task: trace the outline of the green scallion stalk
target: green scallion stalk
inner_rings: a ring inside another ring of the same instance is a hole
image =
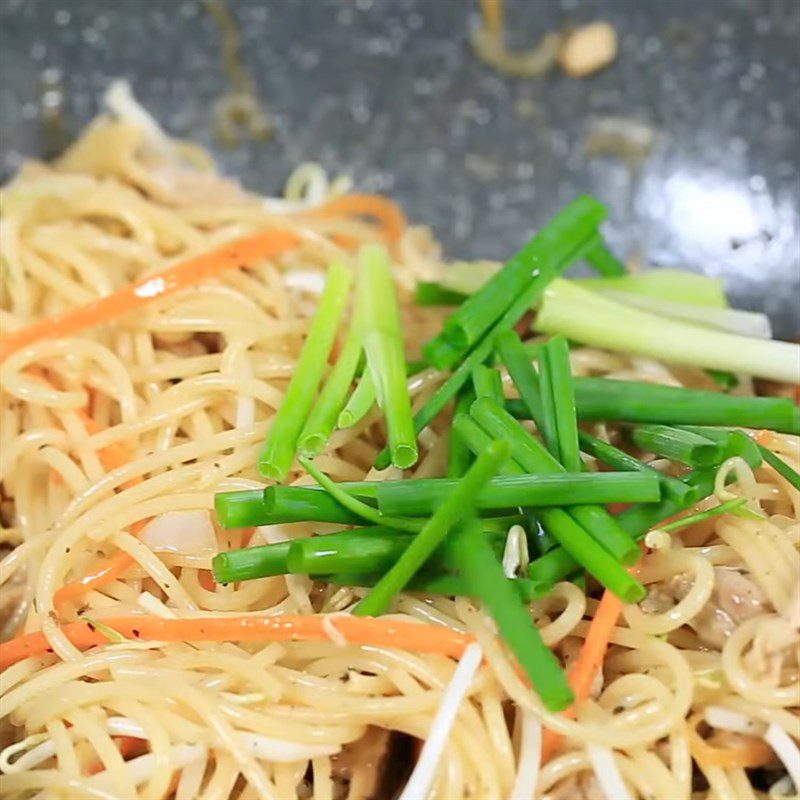
[[[340,321],[346,305],[352,278],[349,268],[338,262],[333,262],[329,269],[317,311],[282,403],[272,422],[258,466],[261,475],[277,482],[283,481],[288,474],[297,451],[298,438],[314,403],[317,389],[323,376]]]
[[[777,455],[767,448],[761,445],[757,445],[763,460],[791,484],[796,489],[800,490],[800,475]]]
[[[458,413],[453,419],[451,427],[451,435],[457,436],[464,445],[473,455],[480,455],[493,440],[471,417],[464,413]],[[524,473],[524,469],[513,460],[509,460],[499,468],[499,475],[520,475]]]
[[[552,712],[559,712],[570,706],[575,698],[558,660],[544,643],[527,607],[521,603],[518,595],[508,584],[501,565],[487,545],[478,522],[473,521],[459,528],[456,534],[462,546],[458,550],[458,558],[462,576],[474,595],[480,599],[496,623],[501,637],[509,647],[528,676],[545,706]]]
[[[463,476],[469,467],[473,460],[472,452],[453,425],[449,433],[449,450],[446,477],[451,478],[459,478]],[[475,397],[472,387],[466,386],[457,394],[454,411],[454,417],[465,417]]]
[[[568,472],[579,472],[583,467],[578,442],[578,431],[574,391],[569,359],[569,350],[566,339],[561,336],[555,336],[546,345],[549,384],[552,391],[554,407],[558,460]]]
[[[395,595],[403,589],[410,579],[420,568],[442,542],[451,529],[473,513],[475,498],[508,458],[510,451],[508,443],[501,440],[492,443],[477,459],[453,490],[442,502],[409,547],[366,597],[359,602],[353,613],[364,616],[383,614]]]
[[[558,431],[556,413],[556,406],[552,382],[551,355],[549,349],[545,346],[540,352],[538,361],[539,367],[539,381],[542,412],[540,420],[535,420],[547,448],[555,461],[559,461]]]
[[[653,502],[659,499],[660,491],[657,476],[644,473],[618,472],[590,473],[567,473],[560,471],[547,474],[523,474],[498,477],[490,481],[473,499],[476,509],[483,511],[502,511],[519,508],[539,508],[553,506],[576,506],[574,510],[587,504],[639,501]],[[427,478],[398,481],[378,482],[377,503],[381,513],[391,515],[424,516],[432,513],[458,485],[458,480],[443,478]]]
[[[418,532],[423,526],[419,520],[383,515],[374,507],[350,494],[316,467],[311,460],[300,457],[300,462],[306,470],[328,494],[342,506],[360,518],[379,526],[384,526],[411,532]]]
[[[450,344],[465,351],[475,345],[501,317],[509,307],[511,299],[516,297],[544,272],[548,270],[547,259],[559,261],[568,259],[595,235],[598,226],[607,214],[605,208],[593,198],[583,196],[576,199],[554,218],[517,254],[476,293],[469,298],[444,324],[444,337]]]
[[[761,458],[757,443],[741,431],[717,427],[703,426],[677,426],[682,429],[702,436],[715,442],[724,448],[724,459],[734,456],[743,456],[749,462],[754,460],[758,462]]]
[[[437,283],[431,282],[419,282],[416,288],[415,303],[420,306],[458,306],[466,299],[466,295],[450,290]]]
[[[542,475],[553,475],[564,474],[564,469],[544,448],[539,441],[518,424],[504,409],[486,399],[479,399],[472,405],[471,416],[491,435],[504,438],[511,444],[513,457],[527,472]],[[591,539],[621,564],[631,565],[639,559],[639,550],[632,538],[623,531],[612,516],[600,505],[574,505],[566,516],[573,518],[586,539]],[[556,530],[551,531],[544,513],[541,518],[550,533],[562,543],[565,535],[569,533],[571,541],[575,540],[575,534],[571,525],[563,536]],[[651,493],[650,500],[657,500],[660,495],[660,484],[655,476],[647,475]],[[620,573],[628,574],[620,567],[613,579],[618,583],[625,581]],[[551,522],[559,523],[560,515],[550,515]],[[636,473],[639,478],[644,477],[646,473]],[[591,572],[593,568],[587,563],[585,567]],[[604,559],[602,566],[607,564]],[[628,473],[631,478],[634,473]]]
[[[710,509],[687,516],[669,523],[663,524],[659,526],[660,530],[668,532],[675,531],[708,519],[728,513],[734,513],[739,510],[746,504],[748,498],[734,498]]]
[[[225,584],[285,574],[289,572],[287,560],[292,542],[286,541],[274,544],[244,548],[220,553],[212,559],[212,573],[216,583]]]
[[[583,451],[595,457],[600,461],[618,471],[641,472],[654,473],[660,481],[664,495],[679,501],[690,502],[699,498],[696,489],[676,478],[662,473],[627,453],[583,431],[579,431],[579,440]]]
[[[710,369],[705,371],[706,373],[723,391],[728,392],[736,388],[739,384],[739,380],[737,376],[732,373],[727,371],[715,370]]]
[[[789,398],[747,397],[640,382],[598,378],[577,378],[574,380],[578,418],[584,421],[623,421],[631,423],[655,423],[675,425],[729,426],[768,429],[786,433],[800,434],[800,414]],[[506,405],[509,411],[519,419],[533,418],[527,406],[519,400],[507,400]]]
[[[356,319],[351,326],[339,357],[324,386],[316,404],[311,411],[299,438],[300,451],[307,457],[313,457],[323,451],[343,409],[357,370],[362,351],[361,333]]]
[[[472,378],[476,397],[488,397],[502,404],[504,399],[502,380],[500,373],[497,369],[481,364],[474,368]]]
[[[598,233],[596,243],[589,247],[583,256],[586,261],[603,276],[608,277],[612,277],[623,276],[627,274],[627,269],[623,263],[611,252],[600,235]]]
[[[404,591],[447,596],[471,596],[470,588],[459,574],[433,573],[422,571],[412,577]],[[374,587],[382,577],[382,573],[338,573],[317,576],[317,580],[337,585],[367,588]],[[522,602],[526,604],[548,595],[554,586],[524,578],[515,578],[506,580]]]
[[[531,362],[532,355],[528,347],[524,345],[515,330],[511,329],[504,332],[497,337],[496,344],[499,355],[520,395],[521,401],[526,407],[531,419],[535,420],[539,424],[542,419],[542,401],[540,391],[539,378]],[[541,354],[542,345],[537,345],[536,358]]]
[[[339,428],[346,428],[353,427],[365,417],[376,403],[376,390],[374,382],[369,371],[365,371],[346,403],[338,418],[337,424]]]
[[[535,321],[536,329],[547,334],[560,333],[583,344],[655,358],[669,362],[728,371],[792,383],[800,383],[800,344],[746,337],[667,318],[617,302],[567,281],[555,280],[548,286]]]
[[[695,467],[710,467],[719,465],[726,458],[725,449],[718,443],[685,429],[661,425],[641,425],[633,429],[632,438],[635,444],[644,451],[654,453],[659,456]]]
[[[367,244],[360,251],[357,293],[358,311],[368,369],[376,388],[377,403],[385,416],[392,464],[404,470],[414,465],[419,457],[407,380],[403,340],[395,290],[387,254],[384,248]]]
[[[529,524],[530,531],[529,536],[529,542],[533,547],[535,554],[539,555],[543,555],[558,546],[557,542],[547,531],[542,525],[537,518],[532,518]]]

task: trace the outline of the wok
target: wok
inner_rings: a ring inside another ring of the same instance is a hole
[[[273,140],[220,148],[214,137],[210,107],[229,85],[220,62],[220,30],[198,0],[0,0],[0,122],[3,177],[9,177],[23,157],[45,154],[55,146],[42,124],[43,79],[63,86],[63,133],[74,135],[97,111],[100,96],[111,78],[128,77],[138,97],[174,135],[198,140],[215,151],[225,170],[258,191],[275,193],[296,164],[313,159],[335,174],[351,174],[360,188],[390,193],[403,203],[412,219],[431,224],[451,257],[501,257],[512,252],[550,215],[578,192],[591,192],[609,205],[608,238],[621,255],[639,254],[650,264],[684,266],[723,277],[734,305],[768,312],[780,337],[800,335],[800,4],[793,0],[679,0],[643,3],[639,0],[532,0],[507,5],[511,45],[529,48],[544,32],[595,19],[610,20],[620,35],[620,54],[611,68],[582,81],[554,71],[543,77],[517,80],[499,75],[476,59],[467,41],[478,20],[475,3],[453,0],[229,0],[241,39],[243,60],[274,123]],[[586,155],[586,136],[607,118],[644,122],[658,134],[652,152],[638,164],[613,153]]]

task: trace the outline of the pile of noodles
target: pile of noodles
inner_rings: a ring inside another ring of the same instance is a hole
[[[54,652],[24,660],[2,673],[0,791],[3,798],[175,798],[179,800],[376,797],[375,773],[388,769],[368,747],[386,730],[425,740],[458,663],[450,658],[343,641],[267,643],[170,643],[126,639],[79,653],[59,629],[62,622],[142,614],[176,618],[346,611],[363,592],[314,583],[303,576],[272,577],[229,586],[215,586],[208,571],[214,552],[242,546],[250,532],[220,530],[212,514],[214,492],[262,486],[254,466],[266,430],[285,393],[331,257],[349,260],[362,242],[386,240],[386,229],[345,213],[318,215],[305,213],[350,187],[307,164],[292,175],[284,198],[263,199],[216,175],[208,156],[195,147],[168,139],[124,91],[115,91],[109,115],[98,119],[55,164],[28,163],[2,192],[0,321],[5,332],[87,302],[184,258],[277,222],[301,234],[302,246],[279,258],[230,272],[74,338],[41,341],[2,365],[1,479],[3,636],[44,629]],[[574,719],[549,714],[519,678],[483,612],[467,599],[400,595],[391,614],[475,633],[485,656],[463,688],[465,697],[444,745],[430,797],[448,798],[539,798],[625,797],[670,800],[693,797],[732,800],[791,794],[798,739],[800,496],[768,465],[755,471],[733,458],[718,475],[717,497],[744,496],[762,520],[723,515],[668,536],[651,531],[639,575],[652,591],[640,607],[625,607],[598,680]],[[404,227],[392,246],[410,357],[441,323],[441,312],[412,306],[414,283],[443,269],[440,251],[426,228]],[[566,582],[530,607],[544,639],[568,667],[579,649],[600,596]],[[707,387],[702,372],[596,350],[578,349],[571,354],[574,373]],[[336,480],[383,479],[369,468],[385,440],[372,415],[356,428],[338,432],[319,466]],[[54,594],[122,550],[136,565],[116,579],[56,607]],[[447,448],[446,419],[424,433],[417,476],[442,475]],[[312,525],[262,527],[251,534],[251,545],[311,535]],[[799,470],[800,443],[795,436],[765,435],[763,442]],[[442,378],[431,369],[411,381],[414,403],[423,403]],[[539,744],[545,725],[566,736],[549,762],[540,764]],[[121,469],[110,469],[100,456],[116,445],[128,448],[131,460]],[[598,424],[594,432],[613,440],[617,431]],[[406,775],[420,751],[411,747]]]

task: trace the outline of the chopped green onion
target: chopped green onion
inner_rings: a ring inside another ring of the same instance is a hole
[[[583,450],[614,469],[619,471],[644,472],[654,473],[658,478],[661,484],[663,492],[666,496],[680,501],[691,502],[693,498],[698,499],[696,490],[677,478],[664,474],[627,453],[583,431],[579,431],[579,441]]]
[[[422,571],[414,575],[406,586],[405,591],[448,596],[470,596],[472,592],[462,577],[458,574],[432,573]],[[317,580],[337,585],[369,588],[375,586],[383,576],[379,573],[338,573],[317,576]],[[524,578],[506,579],[523,603],[529,603],[538,598],[546,597],[552,590],[552,585]]]
[[[285,541],[273,544],[243,548],[235,550],[220,552],[212,559],[212,572],[215,582],[225,584],[285,574],[289,572],[287,560],[292,541]]]
[[[224,528],[244,528],[267,524],[268,515],[264,503],[264,496],[263,489],[254,489],[253,490],[222,492],[215,495],[214,499],[215,511],[219,524]]]
[[[660,495],[658,476],[645,473],[617,472],[565,474],[564,470],[548,474],[523,474],[495,477],[473,499],[476,509],[484,511],[569,505],[582,508],[586,504],[620,502],[657,501]],[[381,513],[392,515],[424,516],[433,512],[452,492],[458,484],[458,480],[443,478],[427,478],[378,482],[377,503]]]
[[[720,444],[689,430],[663,425],[641,425],[633,429],[632,438],[635,444],[642,450],[695,467],[707,467],[716,466],[726,459],[725,450]]]
[[[516,297],[540,277],[550,278],[548,260],[565,261],[582,245],[595,234],[598,225],[606,216],[606,209],[593,198],[583,196],[576,199],[554,218],[517,254],[475,294],[470,297],[444,324],[444,338],[455,347],[466,350],[475,345],[501,317],[508,308],[512,299]]]
[[[344,506],[329,493],[319,491],[312,487],[296,487],[272,486],[265,489],[263,493],[263,499],[266,521],[250,524],[285,524],[297,522],[322,522],[348,524],[360,524],[362,517]],[[356,493],[345,486],[339,485],[340,490],[346,492],[363,503],[374,507],[374,501]]]
[[[757,443],[741,431],[717,427],[688,425],[686,426],[677,426],[682,429],[700,435],[717,443],[724,448],[724,459],[734,456],[744,456],[748,462],[760,463],[761,457]]]
[[[502,567],[488,546],[478,522],[472,521],[458,529],[456,533],[461,545],[458,549],[458,559],[463,577],[473,594],[479,598],[486,607],[497,625],[499,633],[514,654],[535,688],[545,706],[552,712],[561,711],[570,706],[575,698],[558,660],[544,643],[527,607],[521,603],[518,595],[507,582]]]
[[[500,440],[493,443],[481,454],[449,495],[445,498],[422,528],[414,541],[372,590],[356,607],[353,613],[364,616],[383,614],[394,596],[403,589],[410,579],[421,567],[443,540],[451,529],[473,513],[476,496],[508,458],[510,450],[507,442]]]
[[[376,401],[376,388],[370,372],[366,370],[345,405],[338,418],[337,424],[339,428],[347,428],[352,427],[362,420],[369,413]]]
[[[705,371],[723,391],[728,392],[736,388],[739,384],[739,378],[731,372],[718,370],[709,369]]]
[[[588,263],[602,275],[608,277],[612,277],[623,276],[627,274],[627,269],[623,263],[611,252],[600,235],[598,233],[596,243],[587,249],[583,257]]]
[[[526,406],[531,419],[537,421],[537,426],[542,418],[542,402],[540,392],[539,378],[531,362],[531,353],[515,331],[511,329],[504,332],[497,337],[496,342],[497,349],[502,361],[505,365],[520,395],[522,403]],[[537,357],[540,353],[542,346],[537,344]]]
[[[459,478],[464,475],[473,459],[472,452],[455,426],[451,426],[450,432],[448,461],[446,474],[448,478]],[[466,386],[457,394],[454,411],[454,418],[461,416],[465,417],[475,397],[472,387]]]
[[[560,333],[584,344],[655,358],[669,362],[730,371],[778,381],[800,383],[800,345],[780,341],[755,339],[666,318],[622,304],[566,281],[555,279],[547,288],[535,322],[536,330],[551,334]]]
[[[493,436],[506,438],[510,442],[514,459],[529,473],[543,473],[547,475],[564,474],[564,469],[531,434],[519,425],[504,409],[485,399],[478,399],[472,406],[471,414],[484,429]],[[575,505],[568,514],[585,530],[584,538],[592,540],[619,562],[630,565],[639,560],[639,550],[632,538],[623,531],[611,515],[599,505]],[[650,500],[657,500],[660,495],[660,485],[656,476],[641,473],[607,473],[647,479]],[[561,541],[558,531],[550,530],[551,534]],[[628,487],[628,502],[634,496]],[[551,517],[559,525],[560,516]],[[542,519],[547,527],[547,516],[541,515]],[[601,501],[587,499],[587,503],[596,503]],[[585,567],[592,572],[592,567],[587,563]],[[623,576],[616,574],[616,580],[621,580]],[[598,478],[599,474],[584,476]],[[620,568],[621,573],[628,575]],[[573,531],[571,526],[567,532]]]
[[[367,245],[360,250],[357,292],[358,311],[369,372],[375,385],[378,404],[385,416],[392,464],[404,470],[414,465],[419,455],[407,382],[404,347],[396,296],[386,249],[379,246]]]
[[[735,498],[712,508],[684,517],[669,523],[663,524],[658,526],[659,530],[669,532],[679,530],[683,528],[714,517],[728,513],[734,513],[746,504],[748,498]]]
[[[459,413],[453,419],[451,430],[451,435],[458,436],[460,440],[469,450],[473,455],[479,455],[493,440],[471,417],[463,413]],[[499,475],[521,475],[525,470],[510,458],[499,470]]]
[[[774,469],[795,488],[800,490],[800,475],[777,455],[767,448],[761,445],[758,445],[759,450],[765,462]]]
[[[569,359],[569,350],[566,340],[561,336],[555,336],[546,345],[547,359],[550,386],[552,390],[555,409],[555,421],[558,449],[558,459],[568,472],[579,472],[583,467],[578,444],[578,432],[575,399]]]
[[[680,425],[732,426],[752,428],[762,428],[788,433],[800,434],[800,415],[790,398],[747,397],[640,382],[600,378],[576,378],[574,379],[578,417],[585,421],[601,420]],[[520,400],[506,400],[506,406],[510,412],[520,419],[532,418],[530,411]]]
[[[317,389],[323,376],[340,321],[346,305],[352,278],[349,268],[338,262],[333,262],[328,271],[325,287],[321,296],[317,311],[282,403],[273,419],[258,466],[259,472],[265,477],[280,483],[286,478],[296,454],[298,438],[314,403]]]
[[[323,451],[343,409],[358,366],[362,351],[361,331],[356,320],[351,325],[347,338],[338,359],[325,384],[317,402],[311,411],[299,438],[300,451],[306,456],[315,456]]]
[[[481,364],[474,368],[472,378],[476,397],[488,397],[502,404],[504,399],[502,380],[500,373],[497,369]]]
[[[541,419],[535,420],[548,451],[557,463],[559,459],[559,449],[556,404],[553,389],[552,381],[551,354],[546,345],[539,353],[539,381],[541,405]]]
[[[401,517],[392,517],[382,514],[375,508],[351,495],[347,491],[316,467],[313,462],[300,456],[300,462],[306,470],[328,494],[346,509],[364,520],[371,522],[375,525],[388,527],[413,532],[421,531],[422,525],[419,520],[409,519]]]
[[[466,295],[451,290],[437,283],[431,282],[419,282],[416,288],[415,303],[420,306],[458,306],[466,299]]]
[[[529,538],[530,542],[534,545],[535,551],[538,555],[543,555],[559,545],[556,541],[547,531],[536,518],[533,518]]]

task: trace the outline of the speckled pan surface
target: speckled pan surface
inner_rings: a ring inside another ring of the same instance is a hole
[[[639,250],[655,265],[682,265],[724,277],[735,305],[768,311],[780,336],[800,336],[800,2],[796,0],[531,0],[508,3],[513,45],[528,47],[547,30],[594,19],[609,19],[620,33],[621,51],[613,67],[584,81],[571,80],[556,71],[541,79],[506,80],[475,60],[467,38],[477,21],[475,3],[459,0],[237,0],[229,3],[243,39],[245,62],[277,127],[270,143],[249,143],[228,151],[215,148],[210,107],[225,89],[218,30],[198,0],[0,0],[0,121],[3,176],[8,177],[23,156],[41,153],[41,74],[48,69],[63,72],[68,126],[74,132],[97,111],[98,97],[111,77],[127,76],[141,101],[177,136],[196,138],[216,151],[226,170],[257,190],[274,193],[296,163],[314,159],[333,172],[352,174],[361,188],[388,192],[402,201],[412,218],[432,224],[450,256],[499,258],[513,251],[539,224],[579,191],[593,192],[610,206],[609,238],[623,255]],[[586,157],[583,143],[595,120],[607,117],[634,118],[658,128],[657,147],[637,170],[615,157]]]

